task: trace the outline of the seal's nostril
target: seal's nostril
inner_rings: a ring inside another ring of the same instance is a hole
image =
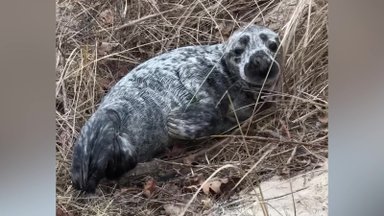
[[[272,52],[276,52],[278,47],[277,43],[273,41],[271,41],[268,43],[268,47]]]
[[[256,57],[252,59],[252,63],[256,66],[259,66],[259,59],[260,58]]]
[[[260,67],[263,61],[264,60],[260,57],[258,56],[252,59],[253,66],[254,65],[256,67]]]

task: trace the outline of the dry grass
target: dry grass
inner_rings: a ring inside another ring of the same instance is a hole
[[[110,87],[133,67],[159,53],[178,47],[189,45],[219,43],[226,39],[233,30],[248,23],[255,23],[265,25],[279,32],[282,37],[286,56],[285,71],[283,80],[282,101],[278,101],[276,108],[254,116],[251,124],[243,130],[244,135],[221,135],[203,142],[195,148],[197,165],[188,168],[190,174],[201,175],[206,179],[219,169],[218,175],[243,180],[237,185],[244,190],[256,190],[257,183],[274,175],[290,176],[314,169],[328,156],[327,135],[328,53],[327,20],[328,4],[326,0],[171,0],[122,0],[102,1],[80,0],[57,0],[57,24],[56,43],[57,47],[56,88],[57,162],[56,166],[57,178],[57,207],[59,215],[165,215],[164,205],[171,204],[175,209],[178,203],[186,210],[186,215],[196,215],[209,214],[210,210],[202,200],[206,198],[205,194],[183,191],[177,187],[170,189],[168,184],[158,185],[158,193],[150,199],[143,197],[141,188],[133,186],[118,188],[102,185],[96,198],[79,198],[70,185],[69,171],[73,142],[84,122],[95,110],[99,101]],[[216,146],[219,139],[222,143]],[[197,199],[191,199],[194,194]],[[188,202],[189,208],[184,208]]]

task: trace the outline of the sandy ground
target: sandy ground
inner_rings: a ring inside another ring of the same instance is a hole
[[[290,180],[281,180],[277,177],[273,178],[269,181],[261,183],[260,187],[264,197],[267,210],[270,216],[291,216],[295,215],[304,216],[323,216],[328,215],[328,163],[326,162],[322,167],[308,173],[294,177]],[[212,215],[237,216],[263,216],[264,214],[260,202],[258,201],[259,193],[257,197],[254,193],[247,193],[249,194],[240,195],[241,198],[234,203],[223,203],[218,206]]]

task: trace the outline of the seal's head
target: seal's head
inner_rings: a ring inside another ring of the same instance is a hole
[[[128,170],[133,168],[136,164],[135,150],[129,141],[129,137],[121,125],[121,120],[119,114],[115,111],[110,109],[108,110],[101,110],[95,113],[91,118],[83,127],[74,147],[71,174],[72,183],[75,189],[88,193],[94,193],[97,186],[101,179],[105,178],[110,179],[117,179]]]
[[[281,72],[281,48],[278,34],[268,28],[256,25],[252,25],[247,27],[239,29],[232,34],[225,45],[224,61],[228,70],[239,75],[245,82],[252,85],[261,86],[264,84],[265,87],[272,86],[277,82]]]

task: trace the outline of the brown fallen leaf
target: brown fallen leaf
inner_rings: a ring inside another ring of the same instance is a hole
[[[143,193],[147,198],[149,198],[153,196],[156,189],[157,183],[156,185],[156,181],[152,178],[148,179],[150,180],[147,180],[144,186]]]
[[[56,216],[65,216],[66,215],[62,209],[60,208],[56,208]]]
[[[205,194],[207,195],[212,194],[217,195],[215,194],[220,194],[222,193],[221,188],[223,184],[227,184],[229,182],[228,179],[229,178],[215,178],[213,179],[212,179],[203,185],[202,189]]]
[[[56,209],[56,216],[71,216],[73,215],[68,212],[63,210],[62,208],[58,207]]]

